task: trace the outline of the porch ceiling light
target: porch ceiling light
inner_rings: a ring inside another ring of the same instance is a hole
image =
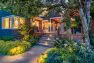
[[[71,21],[75,21],[75,19],[73,18],[71,18]]]

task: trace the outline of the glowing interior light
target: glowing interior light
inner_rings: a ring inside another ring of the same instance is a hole
[[[71,21],[75,21],[75,19],[73,18],[71,18]]]

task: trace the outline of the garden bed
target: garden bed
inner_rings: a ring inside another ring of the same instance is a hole
[[[0,40],[0,54],[9,55],[15,55],[23,53],[28,50],[31,46],[30,42],[22,41],[23,42],[17,41],[12,42],[14,41],[6,41]]]
[[[0,54],[5,55],[15,55],[20,54],[25,52],[31,48],[33,46],[39,41],[40,37],[35,37],[31,36],[27,41],[25,40],[14,40],[13,37],[5,36],[7,37],[0,37]]]

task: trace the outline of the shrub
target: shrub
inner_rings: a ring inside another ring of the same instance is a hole
[[[30,36],[30,38],[29,42],[30,42],[32,46],[38,43],[40,38],[41,37],[36,37]]]
[[[24,23],[24,24],[20,26],[21,31],[20,29],[19,32],[23,37],[22,36],[22,40],[27,40],[25,41],[29,40],[29,35],[30,37],[29,32],[30,28],[27,23]]]
[[[68,61],[68,58],[70,58],[71,54],[69,54],[69,51],[68,53],[66,49],[62,49],[52,48],[50,49],[48,49],[44,54],[39,57],[39,62],[37,63],[63,63],[63,61]]]
[[[26,51],[30,48],[31,44],[29,42],[23,41],[22,42],[16,41],[12,42],[14,41],[5,41],[5,42],[2,40],[0,40],[0,53],[6,55],[13,55],[20,54]]]
[[[44,59],[42,55],[42,58],[41,58],[43,62],[41,63],[64,63],[62,62],[67,63],[65,62],[72,63],[94,63],[94,50],[90,48],[87,48],[86,44],[84,43],[77,43],[71,40],[65,39],[59,39],[61,38],[57,39],[54,43],[55,43],[54,46],[56,48],[52,48],[50,49],[46,52],[47,54],[47,55]]]
[[[73,63],[94,63],[94,51],[89,49],[81,49],[83,48],[79,49],[79,51],[74,54],[74,57],[73,54],[70,58],[70,61],[68,62]]]
[[[38,63],[62,63],[63,61],[61,54],[61,52],[60,54],[56,48],[50,48],[52,49],[48,49],[44,54],[40,55],[40,57],[38,59]]]
[[[46,53],[42,54],[41,54],[38,59],[38,63],[45,63],[45,59],[46,59],[48,54]]]
[[[94,57],[94,51],[90,49],[87,49],[86,44],[82,43],[77,43],[71,40],[63,39],[57,39],[55,42],[54,47],[57,48],[53,50],[53,49],[49,51],[48,50],[48,55],[46,59],[43,60],[47,61],[43,63],[63,63],[64,61],[70,63],[93,63]]]
[[[78,48],[79,47],[77,42],[72,41],[74,40],[65,39],[61,39],[60,38],[56,39],[56,41],[54,43],[54,47],[59,48],[63,48],[71,52],[75,52]],[[80,44],[79,43],[79,45],[80,45]]]
[[[65,62],[72,63],[93,63],[94,61],[94,51],[86,48],[84,45],[85,44],[81,44],[77,50],[75,51],[77,52],[72,53],[68,50],[64,48],[60,49],[62,48],[57,48],[53,50],[53,49],[49,51],[48,52],[48,57],[47,55],[46,59],[44,59],[45,62],[43,63],[61,63]]]
[[[62,63],[63,61],[62,54],[60,52],[56,51],[52,51],[48,53],[48,56],[45,63]]]

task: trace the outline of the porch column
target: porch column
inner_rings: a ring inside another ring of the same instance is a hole
[[[48,32],[51,32],[51,17],[50,20],[50,31]]]
[[[42,25],[41,32],[43,32],[43,19],[41,23],[42,23],[41,27]]]

